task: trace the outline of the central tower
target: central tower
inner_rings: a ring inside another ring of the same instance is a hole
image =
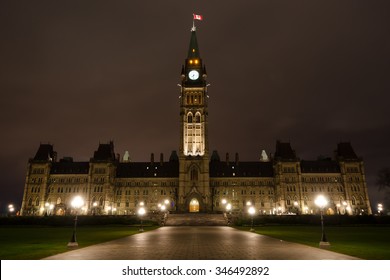
[[[209,158],[208,135],[208,114],[207,97],[206,69],[201,58],[197,41],[196,30],[194,25],[191,30],[191,35],[189,48],[187,57],[181,71],[180,114],[180,144],[179,159],[180,163],[179,174],[179,201],[178,210],[184,212],[206,212],[211,210],[211,206],[209,180]]]

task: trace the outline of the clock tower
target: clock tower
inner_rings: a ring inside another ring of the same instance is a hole
[[[206,77],[207,79],[206,69],[201,58],[197,41],[196,30],[194,25],[191,30],[191,38],[187,57],[181,71],[180,114],[180,146],[179,157],[180,165],[179,169],[178,210],[182,212],[206,212],[211,211],[211,198],[209,182],[209,158],[208,135],[208,108],[207,104],[208,100]]]

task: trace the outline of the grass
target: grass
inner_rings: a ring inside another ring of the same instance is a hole
[[[53,227],[31,226],[2,226],[0,229],[0,259],[5,260],[30,260],[41,259],[48,256],[68,251],[67,245],[72,235],[73,231],[73,227]],[[82,226],[77,228],[77,240],[79,244],[79,248],[128,236],[139,232],[138,226],[131,227],[122,225],[118,226],[110,225],[112,226]],[[157,227],[144,227],[145,231],[154,229]]]
[[[328,250],[353,256],[363,259],[372,260],[390,260],[390,227],[386,226],[362,226],[333,226],[325,227],[326,236],[331,245]],[[268,226],[255,227],[255,232],[261,234],[287,241],[304,244],[315,247],[319,247],[319,242],[321,238],[321,228],[318,226],[300,226],[266,225]],[[249,230],[249,227],[238,227],[243,230]]]

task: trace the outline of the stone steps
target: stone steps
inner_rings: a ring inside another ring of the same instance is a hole
[[[216,214],[194,213],[187,213],[185,214],[169,214],[165,222],[165,226],[226,226],[227,222],[223,214]]]

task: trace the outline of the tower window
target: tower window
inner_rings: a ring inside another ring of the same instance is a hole
[[[198,114],[196,114],[195,119],[196,123],[200,123],[201,121],[201,116],[198,112]]]

